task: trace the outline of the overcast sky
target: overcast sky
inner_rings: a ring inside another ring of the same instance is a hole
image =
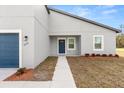
[[[51,6],[48,7],[52,7],[58,9],[63,10],[70,13],[83,17],[99,22],[113,27],[115,28],[119,28],[120,24],[124,24],[124,6],[118,5],[114,6],[114,5],[109,6],[105,5],[107,6],[93,5],[55,5]]]

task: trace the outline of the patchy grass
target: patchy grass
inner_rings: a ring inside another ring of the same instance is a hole
[[[34,69],[33,78],[30,80],[37,81],[47,81],[52,80],[52,79],[54,72],[57,61],[57,57],[49,57]]]
[[[120,56],[124,57],[124,48],[117,48],[116,51],[116,53]]]
[[[68,62],[72,72],[75,82],[77,86],[77,87],[82,88],[86,87],[95,88],[101,87],[102,88],[107,87],[105,88],[113,87],[111,88],[120,87],[124,87],[124,58],[122,57],[118,58],[110,57],[67,57]]]

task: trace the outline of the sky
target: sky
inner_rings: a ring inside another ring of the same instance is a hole
[[[68,12],[72,14],[74,14],[88,19],[93,20],[97,22],[102,23],[106,25],[108,25],[115,28],[120,29],[120,25],[123,24],[124,24],[124,5],[103,5],[105,6],[101,5],[53,5],[48,7],[51,7],[61,10]]]

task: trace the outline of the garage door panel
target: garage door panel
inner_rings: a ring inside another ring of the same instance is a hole
[[[17,33],[10,33],[12,34],[9,33],[7,34],[0,34],[0,68],[18,68],[19,66],[19,34]]]

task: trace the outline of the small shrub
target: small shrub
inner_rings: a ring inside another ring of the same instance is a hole
[[[90,56],[90,54],[86,53],[85,55],[86,57]]]
[[[107,54],[102,54],[102,57],[107,57]]]
[[[119,55],[117,54],[115,54],[115,57],[119,58]]]
[[[96,56],[102,56],[100,54],[96,54]]]
[[[110,54],[107,56],[111,57],[114,55]]]
[[[93,53],[93,54],[90,55],[93,57],[97,56]]]
[[[25,67],[23,68],[19,68],[16,73],[16,75],[20,75],[24,73],[25,73],[26,69]]]

